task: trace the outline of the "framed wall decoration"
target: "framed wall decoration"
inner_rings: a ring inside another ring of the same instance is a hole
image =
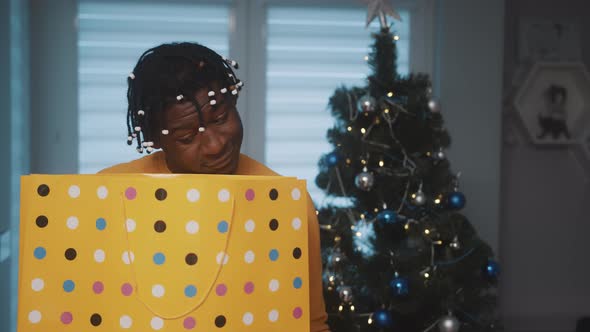
[[[590,119],[590,75],[582,63],[558,63],[538,62],[531,67],[515,97],[515,108],[532,142],[538,145],[570,145],[581,141],[586,131],[586,124]]]

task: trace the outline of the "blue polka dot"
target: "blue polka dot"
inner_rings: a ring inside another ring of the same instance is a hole
[[[98,218],[96,221],[96,227],[97,229],[102,231],[103,230],[106,228],[106,220],[103,218]]]
[[[46,249],[42,247],[37,247],[36,249],[35,247],[34,254],[35,258],[40,259],[41,259],[45,258],[46,254]]]
[[[302,287],[302,281],[300,277],[296,277],[293,282],[293,284],[294,288],[298,289]]]
[[[155,255],[154,253],[153,259],[154,263],[158,265],[162,265],[165,261],[165,255],[162,253],[156,253]]]
[[[64,280],[63,287],[64,291],[69,293],[73,291],[75,287],[75,283],[71,280],[66,280],[65,282]]]
[[[272,249],[269,253],[269,257],[271,260],[272,261],[276,261],[278,259],[279,255],[279,254],[278,250],[274,249]]]
[[[226,233],[228,230],[228,223],[226,221],[222,221],[220,222],[219,222],[217,227],[219,232],[222,233]]]
[[[188,285],[187,287],[186,285],[184,292],[186,297],[192,297],[196,296],[197,290],[195,286],[193,285]]]

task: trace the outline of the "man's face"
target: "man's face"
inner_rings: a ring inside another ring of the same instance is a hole
[[[165,152],[167,165],[171,172],[180,173],[234,174],[237,169],[243,135],[242,123],[236,108],[237,97],[232,95],[228,92],[222,95],[216,87],[214,98],[218,101],[214,107],[209,104],[208,89],[200,89],[195,95],[197,104],[201,107],[202,123],[200,123],[198,114],[193,104],[187,101],[170,106],[164,110],[162,128],[169,130],[169,135],[162,135],[159,130],[156,134],[160,137],[158,146]],[[199,133],[199,127],[204,127],[205,131]]]

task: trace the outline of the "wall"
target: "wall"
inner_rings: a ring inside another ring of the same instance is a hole
[[[461,189],[467,197],[467,205],[464,213],[474,225],[481,236],[497,251],[498,247],[500,180],[500,152],[502,73],[504,14],[504,1],[438,0],[436,31],[437,44],[434,91],[439,94],[445,120],[452,139],[452,145],[447,154],[454,171],[461,171]]]
[[[585,172],[570,149],[550,149],[533,147],[510,107],[509,97],[503,122],[504,142],[502,150],[502,181],[501,256],[503,268],[501,295],[501,306],[507,331],[575,331],[575,319],[582,314],[590,315],[590,267],[588,263],[590,222],[590,173]],[[563,20],[580,23],[582,37],[590,35],[590,24],[588,17],[590,3],[586,0],[574,0],[562,2],[547,0],[507,0],[504,59],[505,89],[508,96],[511,79],[517,72],[518,22],[524,17],[535,17]],[[583,44],[584,63],[590,66],[590,43]]]

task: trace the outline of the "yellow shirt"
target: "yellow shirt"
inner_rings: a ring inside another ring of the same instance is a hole
[[[322,291],[320,243],[319,230],[319,226],[313,203],[308,194],[308,198],[309,250],[310,296],[310,332],[321,332],[330,331],[326,323],[327,316]],[[119,164],[105,169],[98,173],[146,173],[169,174],[171,173],[166,164],[164,152],[159,151],[145,157],[126,163]],[[262,164],[241,153],[236,174],[239,175],[251,175],[274,176],[279,175]]]

